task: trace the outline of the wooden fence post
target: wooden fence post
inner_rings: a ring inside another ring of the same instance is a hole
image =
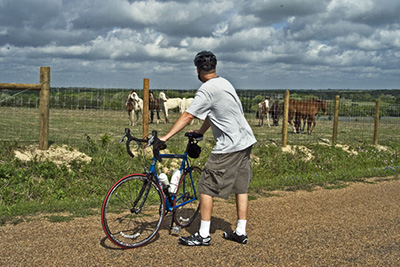
[[[340,97],[341,96],[337,95],[335,100],[334,113],[333,133],[332,140],[332,145],[336,145],[337,139],[338,122],[339,114],[339,101]]]
[[[147,78],[145,78],[143,84],[143,138],[144,138],[148,136],[149,126],[149,79]]]
[[[289,101],[289,90],[286,90],[285,92],[284,107],[282,132],[282,147],[286,147],[287,145],[287,141],[288,123],[288,119]]]
[[[39,149],[44,150],[48,150],[49,122],[49,113],[50,91],[50,67],[40,67],[40,80],[41,88],[40,92],[39,117],[40,118],[39,125]]]
[[[373,143],[376,147],[378,144],[378,132],[379,120],[380,104],[380,99],[376,100],[375,118],[374,131]]]

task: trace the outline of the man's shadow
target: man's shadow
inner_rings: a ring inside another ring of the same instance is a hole
[[[210,233],[213,234],[218,230],[224,231],[226,232],[231,231],[232,224],[220,218],[212,216],[210,229]],[[190,234],[194,234],[194,233],[198,232],[200,225],[200,213],[192,223],[188,226],[188,227],[181,229],[186,231]]]

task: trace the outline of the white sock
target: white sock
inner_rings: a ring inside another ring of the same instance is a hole
[[[237,223],[237,227],[235,231],[238,235],[245,235],[246,233],[246,228],[247,220],[241,220],[239,219]]]
[[[204,238],[208,237],[210,234],[210,229],[211,221],[205,221],[201,220],[201,222],[199,232],[200,236]]]

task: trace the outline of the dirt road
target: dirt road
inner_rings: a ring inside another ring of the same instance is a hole
[[[274,192],[275,196],[250,201],[248,229],[249,243],[245,246],[222,239],[222,232],[236,226],[235,205],[230,201],[219,201],[215,203],[212,225],[212,245],[208,247],[184,247],[178,244],[177,237],[168,234],[169,216],[153,243],[141,248],[128,250],[119,249],[106,239],[101,226],[100,216],[93,216],[86,218],[77,218],[71,222],[53,223],[44,218],[19,224],[0,227],[0,266],[158,266],[162,265],[191,266],[355,266],[400,266],[400,181],[386,181],[374,183],[355,183],[343,189],[327,190],[315,190],[311,192]],[[187,235],[198,229],[196,222],[193,228],[182,230],[181,235]]]

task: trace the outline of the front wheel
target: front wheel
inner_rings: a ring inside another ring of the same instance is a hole
[[[162,224],[165,212],[165,199],[161,189],[157,182],[142,174],[132,174],[121,179],[113,185],[107,194],[103,202],[101,218],[103,228],[108,238],[116,245],[123,248],[133,248],[145,245],[156,235]]]
[[[176,196],[174,200],[174,208],[173,217],[176,224],[182,227],[187,227],[194,221],[196,217],[199,212],[200,204],[200,197],[197,191],[199,179],[202,172],[201,168],[195,167],[191,167],[191,172],[185,171],[182,176],[179,183]]]

